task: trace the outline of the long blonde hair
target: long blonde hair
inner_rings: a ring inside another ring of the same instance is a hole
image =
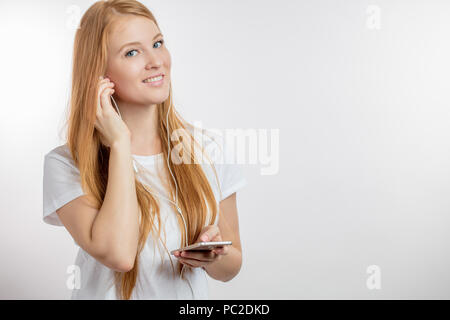
[[[116,19],[125,14],[140,16],[150,19],[159,27],[152,13],[143,4],[133,0],[97,1],[86,11],[80,22],[80,26],[75,35],[73,54],[73,69],[67,133],[67,143],[74,161],[79,169],[82,187],[98,209],[101,207],[105,196],[108,178],[109,149],[100,142],[99,132],[95,129],[98,77],[105,74],[107,63],[107,46],[109,33]],[[214,224],[218,210],[215,195],[205,174],[194,153],[189,152],[188,142],[183,139],[177,147],[178,151],[181,144],[183,150],[191,159],[190,164],[183,163],[170,166],[178,187],[178,203],[185,217],[188,233],[187,237],[190,245],[196,240],[204,226]],[[119,299],[130,299],[137,280],[139,256],[151,231],[154,241],[161,238],[161,227],[160,209],[157,201],[143,186],[135,176],[136,191],[140,213],[139,242],[133,269],[127,272],[114,272],[116,291]],[[185,130],[184,134],[189,135],[191,141],[199,145],[187,128],[194,128],[178,114],[172,104],[172,86],[170,86],[169,97],[157,106],[159,122],[158,133],[162,142],[168,141],[167,127],[165,121],[168,112],[169,137],[174,130]],[[178,222],[182,231],[180,247],[185,246],[185,231],[182,219],[177,213]],[[169,197],[174,200],[175,190],[175,182],[169,178]],[[165,164],[170,156],[167,143],[162,143],[163,155]],[[164,176],[169,177],[168,166],[164,165]],[[181,263],[176,271],[181,274]],[[172,140],[170,150],[174,149]],[[214,171],[217,180],[217,173],[215,167]],[[158,228],[154,227],[157,220]],[[208,215],[210,219],[206,225]]]

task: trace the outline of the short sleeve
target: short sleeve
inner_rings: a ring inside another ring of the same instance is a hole
[[[61,148],[57,148],[46,154],[44,159],[43,188],[43,221],[48,224],[58,226],[63,226],[56,212],[56,210],[60,208],[72,200],[84,194],[80,181],[79,171],[69,156],[68,151]]]
[[[217,169],[217,171],[221,193],[222,195],[220,201],[226,198],[235,192],[241,189],[247,185],[247,181],[245,177],[242,169],[241,164],[237,163],[236,153],[234,143],[229,142],[229,140],[224,137],[219,137],[218,139],[214,139],[219,141],[219,148],[218,157],[215,165]]]

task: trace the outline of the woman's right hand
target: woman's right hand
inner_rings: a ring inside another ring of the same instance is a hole
[[[112,104],[110,96],[115,92],[114,88],[114,83],[107,78],[100,79],[98,93],[96,118],[95,127],[100,132],[100,140],[105,146],[110,147],[116,142],[121,140],[130,141],[131,134],[127,126],[115,109]]]

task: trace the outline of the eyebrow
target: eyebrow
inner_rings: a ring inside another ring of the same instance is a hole
[[[135,42],[130,42],[125,44],[121,46],[118,52],[120,52],[126,47],[132,45],[141,45],[141,42],[137,41],[133,41]],[[160,33],[156,34],[153,38],[152,41],[156,39],[157,37],[162,36],[164,36]]]

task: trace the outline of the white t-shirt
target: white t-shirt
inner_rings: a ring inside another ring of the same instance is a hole
[[[183,273],[184,280],[172,270],[170,258],[175,268],[179,262],[177,258],[168,255],[160,240],[157,247],[150,232],[144,248],[140,254],[139,261],[139,271],[135,287],[132,294],[131,299],[209,299],[207,276],[205,269],[185,267]],[[45,155],[43,182],[43,222],[54,225],[63,227],[56,210],[76,198],[85,194],[81,186],[79,172],[72,159],[66,143],[53,149]],[[222,194],[221,198],[213,168],[205,161],[202,166],[217,199],[217,203],[246,185],[246,180],[239,166],[234,162],[235,151],[231,149],[226,139],[214,133],[212,140],[208,135],[203,135],[203,144],[216,168]],[[114,283],[114,271],[99,262],[80,247],[74,264],[80,268],[80,288],[73,289],[71,299],[117,299]],[[143,166],[146,170],[139,174],[138,178],[151,187],[151,191],[169,199],[168,193],[163,188],[158,173],[161,165],[167,165],[163,160],[163,153],[147,156],[133,155],[139,168]],[[173,210],[169,202],[156,196],[160,206],[161,221],[163,225],[161,236],[165,241],[168,252],[180,247],[181,240],[181,231],[177,219],[178,212]],[[215,222],[217,226],[218,220],[218,214]]]

